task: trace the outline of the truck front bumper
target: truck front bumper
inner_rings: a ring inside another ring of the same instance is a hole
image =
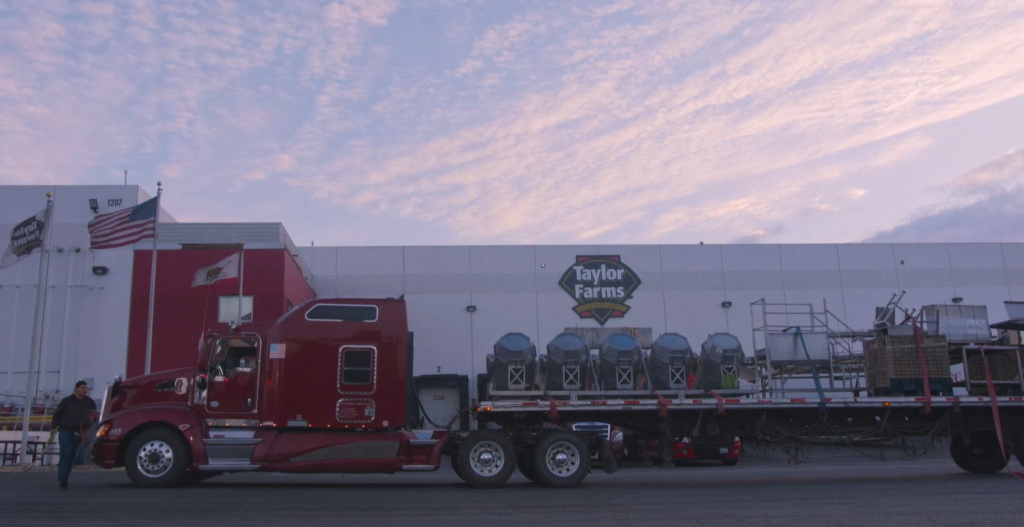
[[[100,440],[93,443],[91,454],[92,461],[97,465],[104,468],[114,468],[117,464],[118,442]]]

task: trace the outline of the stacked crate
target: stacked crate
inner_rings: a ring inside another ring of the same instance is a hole
[[[986,357],[993,381],[1014,381],[1019,379],[1017,356],[1016,351],[1001,351],[986,351]],[[980,353],[971,353],[967,354],[967,369],[971,382],[969,394],[974,395],[984,396],[988,395],[983,358]],[[995,385],[997,395],[1006,395],[1011,389],[1006,385]]]
[[[895,336],[889,335],[864,342],[864,351],[868,387],[873,395],[924,395],[924,383],[922,377],[920,360],[914,335]],[[922,336],[922,344],[931,393],[937,395],[952,395],[952,383],[950,375],[948,343],[944,335]]]

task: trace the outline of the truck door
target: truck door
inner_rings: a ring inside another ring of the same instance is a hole
[[[205,402],[205,409],[211,413],[252,413],[256,411],[256,401],[258,393],[260,360],[259,339],[252,334],[213,339],[206,377],[208,385]]]

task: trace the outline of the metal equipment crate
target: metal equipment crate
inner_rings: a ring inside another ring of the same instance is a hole
[[[1021,380],[1019,352],[1021,348],[1014,346],[985,346],[985,354],[997,395],[1018,394],[1024,392],[1024,385]],[[962,360],[966,360],[965,379],[969,394],[984,396],[989,394],[986,379],[983,359],[977,345],[960,347]]]
[[[889,335],[864,342],[864,352],[868,387],[872,392],[880,394],[893,389],[893,381],[897,380],[899,385],[906,385],[912,379],[920,381],[922,377],[921,364],[914,335],[898,336]],[[945,335],[921,336],[926,369],[930,383],[944,385],[943,380],[951,383],[948,345]],[[933,392],[940,387],[932,386]]]

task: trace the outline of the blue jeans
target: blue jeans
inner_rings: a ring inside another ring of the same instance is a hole
[[[75,431],[60,430],[58,433],[59,457],[58,470],[58,479],[61,484],[66,484],[72,469],[72,466],[78,450],[81,446],[81,435]]]

